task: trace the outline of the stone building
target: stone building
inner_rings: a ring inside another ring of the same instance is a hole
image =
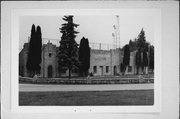
[[[119,57],[122,57],[123,52],[118,48],[119,49],[103,50],[96,50],[92,49],[91,51],[90,60],[90,67],[89,72],[92,72],[95,76],[98,75],[102,76],[103,75],[115,75],[120,74],[120,65],[122,62],[122,58]]]
[[[123,50],[119,48],[114,48],[116,49],[105,50],[95,49],[91,49],[90,54],[90,64],[89,73],[93,73],[94,76],[106,76],[117,75],[121,75],[120,66],[123,61]],[[50,42],[47,43],[42,45],[42,55],[41,70],[40,77],[53,77],[68,76],[68,71],[59,72],[58,67],[58,60],[57,55],[58,51],[58,47]],[[28,72],[26,68],[27,57],[28,49],[28,43],[25,43],[23,49],[20,51],[19,56],[19,75],[26,77],[30,76],[29,75]],[[128,69],[126,72],[126,74],[136,74],[135,57],[136,52],[131,52],[130,55],[130,66],[129,64]],[[79,75],[77,70],[73,70],[72,72],[72,76],[77,76]]]

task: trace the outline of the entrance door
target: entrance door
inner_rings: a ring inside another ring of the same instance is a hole
[[[117,68],[118,67],[114,66],[114,75],[118,74],[117,73]]]
[[[52,76],[52,65],[49,65],[48,68],[48,77],[51,78]]]
[[[100,75],[103,76],[103,66],[100,66]]]

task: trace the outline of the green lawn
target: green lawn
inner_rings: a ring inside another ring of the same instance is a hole
[[[122,91],[81,91],[55,92],[20,92],[19,95],[19,105],[22,106],[28,105],[35,106],[80,106],[84,106],[88,105],[88,106],[92,105],[96,106],[107,105],[153,105],[154,103],[154,90],[124,90]]]

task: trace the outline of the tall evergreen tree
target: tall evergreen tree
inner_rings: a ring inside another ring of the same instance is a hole
[[[154,69],[154,46],[152,46],[154,45],[150,46],[149,55],[149,60],[150,58],[149,64],[150,70],[151,68],[153,73]]]
[[[129,66],[130,56],[130,52],[129,45],[125,45],[124,50],[124,55],[123,59],[124,69],[125,67],[124,71],[126,71],[127,66]]]
[[[33,49],[34,45],[33,47],[34,43],[33,43],[35,39],[35,25],[33,24],[31,29],[31,33],[30,38],[28,52],[28,57],[26,66],[28,71],[30,72],[30,76],[32,77],[32,73],[34,69],[34,65],[33,61],[34,63],[33,58]]]
[[[148,65],[148,58],[147,53],[144,49],[143,54],[143,67],[142,65],[143,72],[147,72],[146,71],[146,69]],[[145,68],[145,71],[144,70]]]
[[[141,55],[140,48],[136,53],[136,66],[137,74],[139,74],[139,69],[141,66]]]
[[[36,48],[35,46],[36,52],[36,65],[37,73],[40,74],[41,66],[40,68],[41,59],[42,45],[42,37],[41,30],[40,26],[37,26],[36,37]]]
[[[148,59],[147,52],[145,50],[143,53],[143,66],[146,67],[148,66]]]
[[[32,25],[31,34],[30,40],[29,42],[28,57],[26,66],[30,74],[30,77],[34,76],[35,74],[39,74],[40,72],[41,54],[42,43],[41,34],[41,30],[39,26],[37,27],[37,31],[35,30],[35,26],[34,24]]]
[[[143,27],[139,34],[137,38],[136,38],[132,41],[131,39],[129,42],[130,52],[137,51],[136,54],[136,62],[137,74],[140,72],[138,72],[140,67],[141,68],[142,68],[143,71],[145,66],[145,69],[148,65],[148,61],[149,63],[149,65],[152,70],[154,65],[153,63],[154,61],[153,56],[154,58],[153,54],[153,50],[152,46],[151,49],[152,50],[149,50],[150,44],[150,43],[146,41],[145,32],[143,29]],[[152,51],[151,54],[149,52]],[[152,59],[151,60],[151,61],[148,60]],[[150,65],[151,63],[151,67]]]
[[[133,43],[131,39],[130,38],[129,45],[130,52],[133,51]]]
[[[137,44],[138,50],[139,48],[141,52],[145,49],[145,45],[146,41],[145,33],[143,29],[142,27],[142,29],[139,35],[138,34]]]
[[[80,42],[79,53],[80,68],[81,77],[82,76],[87,76],[88,75],[88,71],[90,66],[90,50],[89,43],[88,39],[83,37]]]
[[[71,15],[69,16],[65,16],[64,15],[63,20],[67,22],[67,23],[62,24],[62,28],[61,26],[60,31],[62,34],[60,44],[58,58],[59,56],[59,65],[60,70],[63,69],[68,69],[69,71],[69,80],[71,77],[71,70],[78,67],[79,64],[78,59],[78,45],[75,40],[76,36],[77,32],[78,33],[75,29],[78,25],[78,24],[73,23],[73,16]]]
[[[148,59],[147,54],[149,43],[146,42],[145,31],[144,33],[143,27],[139,35],[138,36],[137,41],[137,45],[138,51],[136,55],[136,61],[137,59],[136,63],[137,69],[137,73],[140,73],[138,72],[140,67],[141,67],[143,71],[144,69],[144,68],[148,66]]]
[[[124,65],[125,64],[121,63],[120,68],[121,71],[124,76],[124,71],[125,67],[124,69]]]

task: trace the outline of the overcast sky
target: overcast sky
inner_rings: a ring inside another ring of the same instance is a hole
[[[83,36],[89,39],[89,42],[94,43],[114,44],[112,34],[114,32],[113,25],[117,24],[117,21],[116,16],[112,15],[113,16],[81,16],[76,16],[78,15],[74,16],[74,23],[79,24],[79,25],[76,29],[79,33],[76,38],[76,41],[80,41],[80,40]],[[28,42],[28,36],[31,36],[30,35],[32,24],[35,24],[35,26],[39,25],[41,28],[42,34],[42,38],[54,39],[58,39],[55,41],[50,41],[57,44],[58,45],[62,34],[61,34],[59,29],[61,26],[61,24],[66,23],[62,20],[62,16],[24,16],[20,17],[20,24],[19,22],[20,28],[20,33],[19,31],[20,39],[19,49],[21,50],[25,42]],[[153,18],[149,16],[146,15],[142,16],[130,15],[132,16],[120,16],[119,18],[120,38],[120,43],[121,47],[128,43],[130,39],[133,39],[137,37],[141,30],[143,28],[145,32],[146,40],[152,43],[153,45],[154,37],[154,27]]]

